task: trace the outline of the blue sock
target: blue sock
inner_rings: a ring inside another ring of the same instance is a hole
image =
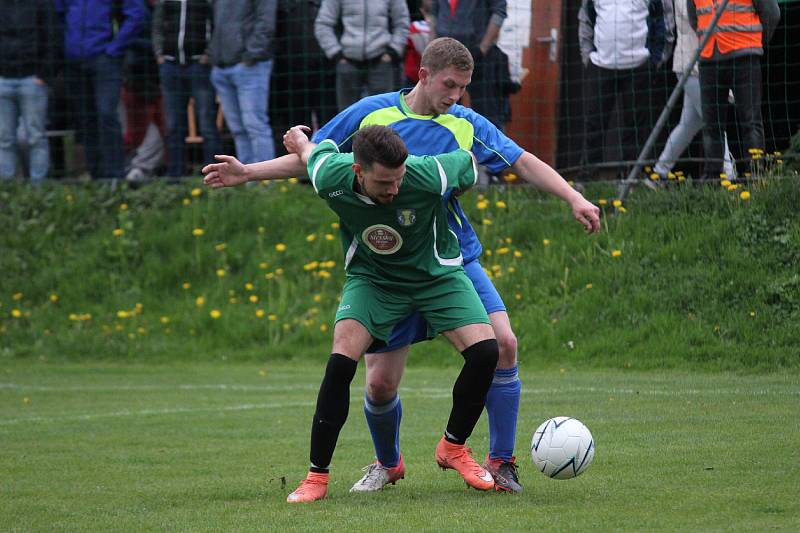
[[[513,455],[515,440],[517,419],[519,407],[521,384],[518,373],[518,366],[508,369],[496,369],[493,381],[486,398],[486,408],[488,416],[490,439],[489,456],[493,459],[502,459],[509,462]]]
[[[399,442],[400,424],[402,416],[402,407],[399,395],[383,404],[373,404],[365,394],[364,411],[372,438],[378,461],[384,466],[390,468],[398,465],[400,458],[400,449]]]

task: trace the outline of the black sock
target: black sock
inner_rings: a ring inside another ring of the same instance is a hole
[[[463,351],[465,363],[453,387],[453,404],[444,438],[454,444],[464,444],[471,434],[484,408],[487,394],[492,382],[499,355],[498,346],[496,339],[488,339],[474,344]]]
[[[350,399],[349,388],[357,368],[357,362],[341,354],[333,353],[329,358],[325,374],[319,390],[316,408],[312,423],[310,456],[311,466],[310,471],[320,473],[327,473],[340,431],[348,416]]]

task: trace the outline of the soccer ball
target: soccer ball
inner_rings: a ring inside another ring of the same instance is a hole
[[[557,479],[568,479],[576,477],[585,471],[593,460],[595,449],[593,438],[588,428],[578,420],[574,418],[561,416],[548,419],[538,427],[533,436],[531,444],[531,453],[533,461],[540,471],[549,477]]]

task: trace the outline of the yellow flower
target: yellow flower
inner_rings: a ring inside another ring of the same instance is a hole
[[[492,256],[493,254],[492,250],[486,250],[485,253],[488,256]]]
[[[319,294],[315,294],[312,299],[313,299],[314,302],[318,303],[322,300],[322,296]]]
[[[265,311],[262,309],[257,309],[255,312],[255,316],[258,318],[263,318],[265,315]]]
[[[275,274],[278,275],[283,275],[284,273],[284,269],[282,268],[278,268],[275,270]]]
[[[507,270],[508,273],[510,274],[515,272],[517,270],[513,267],[509,267]]]
[[[233,305],[237,304],[238,303],[238,299],[234,297],[230,297],[232,298],[229,298],[229,303]]]
[[[741,186],[737,184],[732,184],[727,187],[728,192],[729,191],[734,191],[736,190]]]
[[[618,209],[619,212],[622,213],[626,213],[627,211],[625,207],[621,206]]]
[[[259,268],[262,269],[267,269],[268,267],[268,263],[266,262],[260,262],[259,264]]]
[[[290,184],[294,184],[298,183],[298,178],[296,177],[290,177],[288,180],[288,181]]]
[[[764,153],[765,152],[761,149],[757,148],[751,148],[747,151],[752,155],[760,155]]]
[[[279,243],[275,245],[276,252],[277,251],[281,253],[286,251],[287,247],[284,243]]]
[[[182,201],[182,205],[187,206],[191,204],[191,200],[188,198],[184,198]]]
[[[592,289],[593,287],[593,283],[587,283],[585,286],[586,289]]]
[[[607,205],[607,200],[603,198],[601,198],[597,200],[598,205],[603,206]]]
[[[334,222],[330,225],[332,229],[339,229],[340,226],[338,222]]]
[[[248,282],[244,285],[245,290],[250,291],[251,291],[254,289],[254,285],[252,283]]]
[[[477,209],[481,210],[485,210],[488,206],[488,201],[484,200],[481,200],[476,203],[476,205]]]
[[[492,220],[484,218],[482,221],[482,224],[487,226],[492,225]]]
[[[138,333],[142,335],[146,334],[146,329],[143,327],[138,327],[137,330]]]
[[[731,182],[729,180],[725,179],[723,179],[720,183],[721,186],[726,187],[730,186],[731,184]]]
[[[191,288],[191,284],[188,282],[183,282],[182,287],[185,290],[189,290],[187,289]]]
[[[121,319],[129,318],[130,314],[128,311],[125,310],[119,310],[118,312],[117,310],[116,316]]]
[[[675,180],[677,175],[676,174],[672,172],[668,172],[667,176],[668,180]]]
[[[621,250],[613,250],[611,253],[612,257],[618,257],[622,255],[622,254]]]
[[[224,277],[225,277],[226,273],[225,269],[224,269],[221,268],[216,270],[216,275],[221,278]]]
[[[504,178],[507,183],[511,183],[515,182],[518,178],[518,177],[515,173],[511,172],[510,172],[505,175],[505,178]]]
[[[319,265],[319,261],[313,261],[309,263],[308,263],[303,266],[303,269],[307,271],[316,269]]]
[[[659,174],[654,172],[649,176],[652,181],[658,181],[660,178]]]
[[[499,265],[495,264],[494,263],[491,267],[491,269],[493,272],[497,272],[501,270],[501,268]]]
[[[273,314],[269,314],[267,318],[268,318],[269,321],[277,321],[278,318],[277,315]]]
[[[78,315],[74,313],[70,313],[68,317],[70,321],[77,321],[79,320]]]
[[[249,297],[249,301],[252,303],[257,303],[258,301],[258,296],[256,295],[250,295]]]
[[[519,293],[515,293],[515,300],[519,300],[518,301],[522,299],[522,295]]]
[[[271,272],[264,275],[265,279],[270,280],[274,278],[274,273]]]
[[[195,301],[195,305],[198,307],[201,307],[205,305],[205,298],[202,296],[198,296]]]
[[[288,191],[288,186],[287,188],[284,184],[283,186],[281,186],[279,190],[280,190],[281,193],[287,193]]]
[[[332,260],[330,260],[320,264],[322,267],[330,269],[336,266],[336,262]]]
[[[324,235],[326,236],[325,237],[326,241],[332,241],[335,239],[334,235],[328,233]]]
[[[193,236],[197,237],[205,235],[204,234],[204,230],[201,228],[194,228],[192,232]]]
[[[306,236],[306,240],[307,242],[311,242],[315,241],[317,237],[316,234],[310,234]]]
[[[725,180],[723,179],[727,179],[727,173],[723,172],[719,174],[720,179]]]
[[[123,203],[118,207],[123,211],[128,210],[128,206],[129,207],[127,203]]]
[[[495,204],[497,208],[502,209],[506,208],[507,206],[505,202],[503,201],[497,201]]]
[[[160,322],[163,324],[167,324],[171,321],[170,317],[166,316],[161,316],[160,318]]]
[[[321,324],[319,330],[324,333],[328,331],[328,325],[326,324]]]
[[[522,257],[522,253],[518,250],[515,250],[513,254],[515,258],[520,258]]]
[[[740,196],[741,199],[746,201],[750,199],[750,193],[747,191],[742,191],[739,196]]]
[[[23,296],[23,293],[19,292],[12,294],[12,298],[14,301],[18,301],[22,300]]]
[[[615,207],[620,207],[622,206],[622,202],[619,200],[613,200],[612,205]]]
[[[319,276],[320,277],[324,279],[327,279],[331,277],[331,274],[326,270],[319,270],[317,273]]]
[[[191,191],[191,196],[196,197],[198,197],[203,194],[201,193],[203,192],[201,188],[193,188]]]
[[[681,182],[685,181],[686,177],[683,175],[678,175],[678,181]]]
[[[22,315],[21,309],[15,308],[11,310],[11,316],[15,318],[20,318]]]
[[[512,243],[512,239],[509,237],[507,237],[504,239],[505,243],[510,244]]]
[[[549,239],[543,239],[543,241],[542,242],[545,247],[549,246],[551,242]]]
[[[508,247],[502,247],[498,249],[497,249],[496,253],[499,255],[503,255],[509,253],[509,251],[510,251]]]
[[[221,317],[221,313],[220,311],[216,309],[212,309],[209,314],[212,319],[217,319]]]
[[[53,303],[54,303],[58,302],[59,298],[57,294],[53,293],[52,292],[49,296],[49,300]]]
[[[67,194],[65,197],[65,200],[70,203],[73,201],[73,196],[71,194]]]
[[[266,232],[266,228],[263,226],[259,226],[257,230],[259,234],[264,234]]]
[[[216,251],[217,251],[221,252],[225,250],[227,246],[226,243],[220,243],[216,245],[215,246]]]

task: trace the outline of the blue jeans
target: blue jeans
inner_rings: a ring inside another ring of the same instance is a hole
[[[186,175],[185,154],[185,138],[187,134],[187,107],[190,97],[194,97],[194,110],[199,132],[203,139],[203,150],[204,164],[214,163],[214,155],[221,153],[220,137],[216,127],[215,92],[210,80],[211,66],[197,63],[182,65],[172,62],[165,62],[160,67],[160,79],[166,118],[168,164],[167,174],[174,177]]]
[[[272,61],[268,60],[250,66],[240,63],[230,67],[212,67],[211,79],[220,99],[227,125],[234,139],[238,159],[244,164],[273,159],[275,152],[268,112],[269,89]]]
[[[118,110],[122,83],[122,58],[103,54],[83,61],[68,61],[66,78],[72,82],[69,89],[75,110],[79,136],[84,147],[87,165],[92,178],[122,178],[124,171],[124,153],[122,132]]]
[[[48,99],[48,86],[38,84],[34,76],[22,78],[10,78],[0,77],[0,179],[12,178],[16,174],[17,152],[17,131],[19,119],[24,127],[25,137],[29,150],[28,168],[32,184],[38,184],[47,176],[49,165],[49,144],[46,135],[46,123]]]

